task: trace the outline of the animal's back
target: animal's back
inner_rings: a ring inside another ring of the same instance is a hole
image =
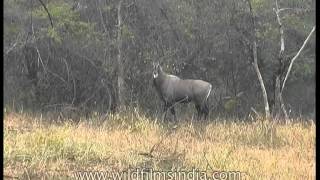
[[[202,80],[198,80],[188,79],[184,81],[190,82],[187,84],[191,84],[191,87],[193,96],[193,100],[197,102],[198,103],[202,103],[207,99],[210,94],[212,87],[212,85],[208,82]]]

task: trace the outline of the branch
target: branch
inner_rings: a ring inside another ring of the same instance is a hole
[[[298,8],[281,8],[280,10],[279,8],[279,13],[285,11],[289,11],[289,10],[294,12],[292,13],[298,14],[299,13],[308,12],[309,10],[308,9]]]
[[[101,9],[100,2],[100,0],[98,0],[98,4],[99,2],[98,6],[96,1],[96,4],[97,8],[99,11],[101,21],[102,27],[103,25],[104,33],[108,34],[107,33],[108,31],[107,30],[105,22],[103,16]]]
[[[163,141],[164,139],[168,137],[171,133],[172,132],[167,132],[160,140],[160,141],[153,145],[149,152],[141,152],[137,154],[140,155],[148,157],[153,158],[154,158],[154,154],[153,156],[152,154],[159,146]]]
[[[40,0],[39,1],[44,8],[48,15],[52,28],[53,28],[53,25],[51,16],[47,8],[43,2],[44,1]]]
[[[13,50],[17,44],[17,42],[16,42],[9,48],[8,49],[5,53],[6,55],[10,53],[9,52]]]
[[[291,70],[292,66],[294,62],[300,54],[309,40],[311,36],[315,30],[315,25],[304,42],[302,46],[298,52],[293,58],[290,63],[289,67],[284,80],[282,85],[281,92],[281,94],[285,86],[286,81]]]
[[[41,57],[41,55],[38,48],[37,49],[37,45],[35,48],[37,52],[38,56],[38,65],[39,67],[39,63],[40,61],[43,67],[43,70],[46,71],[46,68]]]
[[[299,9],[291,8],[282,8],[277,10],[279,11],[277,12],[281,12],[287,10],[291,10],[295,11]]]

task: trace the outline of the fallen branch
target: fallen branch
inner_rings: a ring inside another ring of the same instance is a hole
[[[18,179],[20,178],[16,176],[4,175],[3,176],[4,178],[17,179]]]
[[[164,139],[168,137],[171,133],[172,132],[168,132],[166,135],[161,138],[159,142],[153,145],[149,152],[141,152],[137,154],[140,155],[145,156],[150,158],[154,158],[154,156],[152,154],[155,150],[156,149],[158,148],[161,143],[162,143]]]
[[[8,49],[5,53],[6,55],[10,53],[9,52],[13,50],[17,44],[17,42],[16,42],[9,48]]]
[[[259,113],[252,107],[251,108],[252,112],[254,112],[257,117],[259,117]]]

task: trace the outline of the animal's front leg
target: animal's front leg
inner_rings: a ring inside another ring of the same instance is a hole
[[[168,107],[168,103],[165,102],[163,110],[162,122],[163,120],[163,123],[166,118],[167,111],[169,106]]]

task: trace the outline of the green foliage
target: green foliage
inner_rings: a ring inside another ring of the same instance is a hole
[[[277,42],[275,41],[279,41],[279,31],[278,26],[275,26],[274,23],[270,23],[266,22],[268,23],[263,24],[263,29],[261,33],[261,38],[266,39],[267,39]]]
[[[122,35],[124,38],[133,39],[134,39],[134,33],[130,31],[128,26],[124,25],[123,25],[121,29],[122,31]]]
[[[255,14],[262,14],[260,13],[270,12],[271,9],[269,9],[273,6],[273,2],[271,2],[268,0],[250,0],[251,2],[252,7],[254,15]]]
[[[18,34],[20,29],[18,28],[20,28],[18,24],[14,24],[10,23],[11,24],[6,24],[8,25],[4,26],[4,34],[10,35],[14,35]]]
[[[58,32],[54,29],[56,28],[48,28],[48,32],[47,33],[48,37],[52,38],[54,40],[59,43],[63,42],[62,41],[61,38],[63,37],[59,36]]]
[[[50,2],[47,7],[52,17],[54,28],[48,25],[46,28],[41,29],[46,35],[54,40],[59,43],[61,43],[65,36],[70,36],[77,40],[84,40],[84,41],[89,39],[93,36],[97,35],[94,30],[94,23],[85,22],[81,20],[79,12],[73,11],[71,6],[67,3],[63,2],[57,3],[59,2]],[[34,13],[35,17],[39,18],[43,20],[48,21],[48,15],[46,11],[42,7],[38,7]]]
[[[125,84],[124,100],[130,105],[137,103],[151,114],[159,110],[160,99],[155,97],[155,92],[151,84],[150,66],[153,61],[160,60],[168,73],[175,74],[183,78],[193,78],[206,80],[214,85],[223,97],[235,87],[247,94],[246,101],[231,99],[218,107],[224,112],[217,112],[229,116],[237,112],[241,116],[249,113],[251,106],[259,110],[263,108],[262,97],[254,95],[261,90],[255,73],[249,62],[251,57],[250,42],[253,36],[247,1],[228,0],[224,1],[200,0],[202,1],[185,0],[161,1],[154,5],[147,0],[143,0],[138,3],[124,3],[121,10],[123,21],[121,29],[122,41],[122,58],[127,62],[123,64]],[[90,99],[95,89],[100,87],[99,82],[102,76],[109,82],[111,91],[116,92],[118,68],[115,62],[118,52],[117,1],[81,1],[63,0],[45,1],[52,18],[54,28],[51,27],[47,13],[38,1],[33,1],[19,0],[5,0],[4,19],[4,40],[5,50],[12,48],[10,55],[6,56],[6,82],[8,102],[16,101],[24,107],[31,107],[38,111],[38,106],[54,104],[71,104],[77,106],[89,106],[86,100]],[[251,0],[257,27],[258,53],[259,65],[268,93],[272,91],[273,72],[278,68],[277,56],[279,52],[279,28],[273,8],[275,1],[259,0]],[[279,2],[281,8],[296,8],[302,7],[310,11],[297,12],[285,11],[281,12],[285,34],[285,56],[297,50],[314,24],[312,0],[284,0]],[[292,82],[299,82],[297,86],[304,87],[313,87],[314,83],[310,80],[314,79],[314,58],[310,56],[315,52],[309,48],[315,46],[312,39],[304,52],[295,63],[288,80]],[[35,41],[29,37],[32,46],[36,46],[43,62],[38,61],[36,52],[30,56],[30,64],[37,62],[37,73],[41,78],[37,80],[35,90],[29,90],[34,79],[30,79],[26,76],[30,71],[21,59],[26,56],[21,48],[31,29],[31,12]],[[308,95],[303,94],[301,102],[289,103],[294,108],[292,112],[302,107],[304,102],[309,102]],[[132,125],[133,129],[144,129],[138,125]],[[21,91],[11,91],[11,89],[24,89]],[[287,99],[294,99],[295,93]],[[311,110],[314,106],[304,107]],[[288,91],[297,91],[288,87]],[[115,100],[118,93],[113,93]],[[94,98],[101,99],[97,94]],[[52,110],[51,106],[44,109]],[[104,108],[101,104],[95,104]]]
[[[172,6],[173,12],[175,12],[178,14],[174,15],[177,17],[177,21],[181,24],[183,28],[183,32],[188,39],[192,40],[195,38],[194,29],[197,28],[198,28],[196,22],[196,16],[195,18],[196,12],[195,7],[191,6],[191,4],[186,2],[187,1],[178,1],[177,4],[176,4]],[[174,3],[173,1],[172,3]]]
[[[107,5],[102,8],[103,10],[108,12],[112,10],[114,8],[110,5]]]
[[[291,80],[295,80],[302,79],[307,80],[311,78],[313,74],[315,74],[315,69],[314,64],[309,63],[305,62],[300,62],[302,63],[297,63],[293,65],[293,71],[292,75]],[[299,58],[304,58],[302,57],[301,57]],[[304,60],[306,59],[305,57]]]
[[[293,15],[287,14],[283,17],[283,21],[286,26],[290,28],[293,28],[299,31],[300,32],[307,33],[305,34],[309,33],[309,32],[315,24],[313,21],[311,22],[306,21],[307,18],[301,18],[301,17],[297,15]]]
[[[224,106],[225,110],[229,112],[235,110],[238,103],[237,99],[235,98],[231,98],[233,99],[229,99],[229,100],[225,102]]]

